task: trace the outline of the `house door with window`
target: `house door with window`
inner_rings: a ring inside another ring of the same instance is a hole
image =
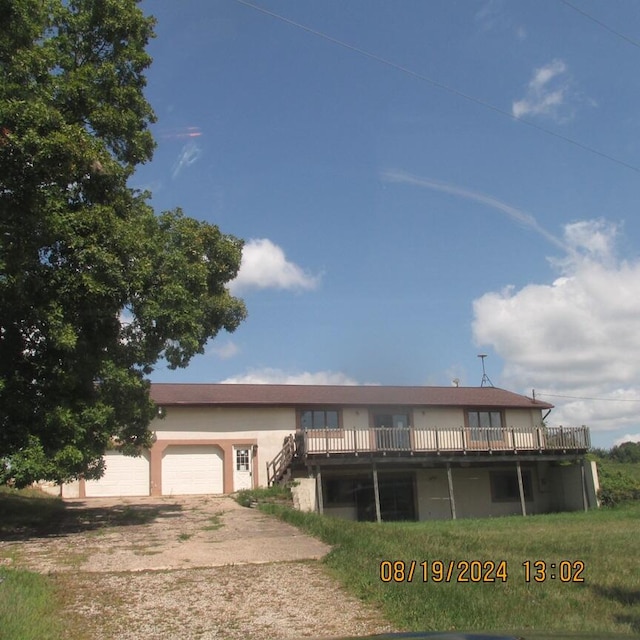
[[[374,415],[374,426],[376,430],[376,446],[378,450],[395,451],[410,451],[409,418],[408,413],[378,413]]]
[[[252,447],[234,447],[234,491],[238,491],[244,489],[252,489]]]

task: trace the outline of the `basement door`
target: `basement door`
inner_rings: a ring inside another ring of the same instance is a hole
[[[234,446],[233,450],[234,452],[234,491],[252,488],[252,447],[238,446]]]

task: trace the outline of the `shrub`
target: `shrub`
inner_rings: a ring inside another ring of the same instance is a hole
[[[640,482],[636,479],[626,470],[617,469],[615,464],[599,464],[598,472],[601,487],[599,491],[598,496],[603,506],[615,506],[621,503],[634,500],[640,500]]]
[[[249,507],[259,503],[292,503],[291,489],[290,485],[281,486],[275,485],[267,488],[260,488],[240,491],[234,496],[237,502],[242,506]]]

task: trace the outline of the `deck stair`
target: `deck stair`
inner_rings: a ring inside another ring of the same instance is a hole
[[[272,486],[276,484],[282,484],[289,480],[291,475],[290,466],[296,455],[296,438],[291,434],[284,439],[283,447],[271,462],[267,462],[267,474],[268,486]]]

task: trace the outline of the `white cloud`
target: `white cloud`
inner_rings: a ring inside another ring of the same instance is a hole
[[[182,148],[172,169],[172,178],[175,179],[182,171],[182,170],[191,166],[197,161],[199,160],[202,155],[202,149],[193,141],[188,141]]]
[[[207,351],[207,355],[212,355],[224,360],[232,358],[240,352],[239,347],[232,341],[228,341],[220,345],[216,343]]]
[[[512,102],[512,113],[514,117],[519,118],[530,116],[546,116],[559,121],[565,120],[571,115],[565,106],[569,93],[569,82],[567,72],[567,65],[561,60],[557,59],[546,65],[535,70],[527,88],[525,98]]]
[[[260,369],[253,369],[246,373],[236,376],[231,377],[221,381],[221,383],[234,384],[288,384],[311,385],[358,385],[359,383],[345,374],[340,372],[325,371],[292,373],[276,368],[262,368]]]
[[[490,292],[474,301],[473,334],[478,345],[492,347],[506,363],[502,376],[505,386],[523,390],[538,389],[541,399],[547,399],[559,407],[551,416],[555,423],[588,425],[597,430],[613,430],[638,425],[640,412],[640,332],[637,327],[640,316],[640,261],[630,262],[619,260],[614,252],[618,227],[602,220],[577,222],[566,226],[564,236],[568,254],[552,262],[561,275],[550,284],[530,284],[518,290],[508,287],[499,292]]]
[[[515,27],[510,13],[505,6],[504,0],[486,0],[475,14],[475,21],[483,32],[504,31],[512,32],[518,40],[523,41],[526,37],[526,30],[521,26]]]
[[[633,434],[627,434],[618,439],[614,441],[614,446],[618,446],[626,442],[631,442],[640,443],[640,433]]]
[[[245,244],[243,251],[241,266],[237,278],[230,283],[230,289],[234,294],[251,289],[263,289],[270,288],[290,290],[307,290],[314,289],[319,285],[320,277],[310,275],[297,265],[287,260],[284,251],[277,245],[268,239],[252,239]]]

